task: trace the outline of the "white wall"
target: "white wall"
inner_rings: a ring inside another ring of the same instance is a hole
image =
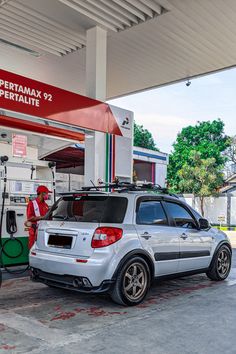
[[[218,216],[224,216],[225,220],[224,224],[226,224],[227,220],[227,198],[226,194],[218,197],[212,197],[204,198],[204,217],[206,217],[211,223],[215,224],[219,224]],[[188,194],[189,195],[184,195],[184,200],[201,214],[201,211],[200,202],[199,198],[195,198],[194,202],[193,196]],[[231,218],[231,224],[236,224],[236,197],[232,197]]]
[[[231,199],[231,224],[235,224],[236,226],[236,196],[232,196]]]
[[[57,171],[56,176],[56,191],[59,193],[66,192],[70,191],[77,190],[81,189],[84,185],[84,176],[82,175],[77,175],[65,173],[58,173]]]
[[[167,165],[163,164],[156,163],[155,179],[156,179],[155,183],[161,185],[159,186],[164,187],[166,186],[167,170]]]

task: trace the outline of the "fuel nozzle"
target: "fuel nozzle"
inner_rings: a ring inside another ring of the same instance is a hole
[[[31,169],[31,181],[33,178],[33,174],[36,169],[32,164]]]
[[[48,165],[49,168],[52,168],[56,166],[56,162],[49,162]]]
[[[53,197],[55,203],[56,200],[56,187],[55,176],[55,172],[54,167],[56,167],[56,162],[52,161],[48,163],[48,167],[51,169],[53,180]]]
[[[3,164],[9,160],[8,156],[4,155],[5,156],[0,156],[1,165],[2,164]]]

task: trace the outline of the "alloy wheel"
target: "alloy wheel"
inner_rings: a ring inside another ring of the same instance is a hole
[[[228,273],[230,266],[230,256],[228,252],[224,249],[222,249],[219,253],[217,261],[217,266],[218,274],[222,277],[223,277]]]
[[[131,301],[137,301],[142,297],[146,290],[148,282],[148,276],[146,268],[142,263],[136,262],[130,265],[127,269],[124,276],[123,285],[124,293],[127,298]]]

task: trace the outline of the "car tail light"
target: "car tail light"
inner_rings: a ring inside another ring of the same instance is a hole
[[[91,245],[92,248],[98,248],[105,247],[114,243],[121,239],[123,234],[123,230],[119,228],[111,227],[100,227],[95,230],[92,240]]]

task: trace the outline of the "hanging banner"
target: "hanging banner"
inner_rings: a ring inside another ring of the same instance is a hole
[[[26,157],[27,153],[27,136],[23,135],[16,134],[12,134],[12,153],[14,157]]]

